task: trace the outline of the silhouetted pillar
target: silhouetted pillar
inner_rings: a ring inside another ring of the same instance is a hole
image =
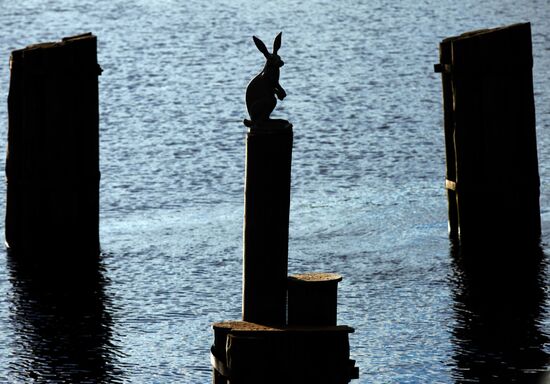
[[[286,324],[286,291],[288,252],[288,236],[292,148],[293,138],[292,125],[285,121],[272,121],[269,126],[252,128],[247,135],[246,158],[244,239],[243,320],[261,324]]]
[[[457,222],[461,242],[477,243],[481,240],[496,241],[520,240],[525,241],[538,240],[540,236],[539,182],[532,73],[533,66],[530,23],[524,23],[496,29],[471,32],[444,40],[440,45],[442,62],[435,69],[443,74],[443,82],[447,163],[447,187],[449,191],[449,217],[452,228]],[[457,221],[453,215],[456,203]],[[454,195],[457,201],[451,201]]]
[[[98,75],[102,72],[97,62],[96,37],[90,34],[64,38],[61,42],[32,45],[24,49],[13,51],[11,57],[11,77],[8,101],[9,123],[6,168],[7,183],[6,242],[9,248],[19,253],[43,254],[46,249],[55,249],[55,254],[76,250],[80,253],[99,254],[99,140]]]

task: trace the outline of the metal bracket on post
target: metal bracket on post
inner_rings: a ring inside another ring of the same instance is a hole
[[[457,182],[453,181],[446,179],[445,182],[445,187],[447,190],[456,191],[457,188],[456,183]]]
[[[448,64],[439,63],[434,65],[434,72],[437,73],[443,73],[448,74],[452,73],[452,65]]]

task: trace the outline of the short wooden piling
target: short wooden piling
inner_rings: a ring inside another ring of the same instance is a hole
[[[482,241],[538,241],[541,233],[539,199],[539,182],[532,73],[533,60],[532,56],[530,23],[524,23],[501,28],[471,32],[444,40],[440,43],[441,63],[436,66],[436,71],[443,73],[443,81],[447,167],[447,184],[449,199],[449,218],[452,233],[459,230],[461,244],[466,242],[475,243]],[[457,218],[453,217],[456,205]]]
[[[338,283],[343,279],[340,275],[333,273],[308,273],[288,276],[288,324],[291,326],[297,325],[308,326],[335,326],[337,323],[337,289]]]
[[[261,324],[286,324],[286,290],[288,255],[288,235],[290,196],[291,164],[293,136],[292,125],[283,120],[273,120],[268,125],[254,127],[247,133],[245,197],[244,240],[243,284],[243,320]]]
[[[64,38],[61,42],[32,45],[24,49],[13,51],[11,57],[11,77],[8,101],[9,122],[8,127],[8,151],[6,163],[7,189],[6,227],[6,244],[18,254],[44,254],[46,250],[53,250],[57,255],[67,251],[97,255],[99,250],[99,149],[98,76],[101,70],[97,62],[96,37],[90,34]]]

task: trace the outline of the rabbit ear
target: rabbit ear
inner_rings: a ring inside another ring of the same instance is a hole
[[[265,45],[260,39],[255,36],[253,36],[253,41],[254,39],[255,44],[259,50],[259,51],[263,53],[266,58],[269,58],[270,55]]]
[[[273,54],[277,54],[278,50],[280,49],[281,45],[282,32],[280,32],[276,37],[274,40],[273,47]]]

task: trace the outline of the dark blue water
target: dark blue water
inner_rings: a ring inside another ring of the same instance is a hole
[[[289,94],[273,115],[289,119],[295,127],[289,256],[289,272],[334,271],[345,276],[339,291],[339,322],[357,328],[351,339],[352,355],[360,369],[360,383],[442,383],[487,382],[492,375],[526,382],[548,368],[550,320],[547,292],[549,280],[544,254],[534,271],[523,271],[521,296],[505,291],[506,302],[495,302],[474,273],[473,277],[453,254],[448,243],[444,183],[445,168],[440,76],[433,72],[440,40],[466,31],[526,21],[532,22],[544,248],[550,239],[550,7],[546,0],[432,1],[260,1],[87,0],[0,2],[0,99],[7,100],[10,51],[32,44],[92,30],[99,40],[101,124],[101,237],[103,256],[97,273],[77,283],[58,276],[55,284],[14,261],[4,252],[0,254],[0,382],[39,382],[206,383],[210,381],[209,348],[212,341],[210,323],[240,318],[244,157],[245,84],[260,70],[264,60],[249,38],[255,34],[268,41],[283,29],[281,84]],[[0,108],[1,133],[6,138],[7,108]],[[497,316],[510,306],[506,322]],[[4,185],[0,189],[0,206],[4,206]],[[507,287],[501,280],[491,286]]]

